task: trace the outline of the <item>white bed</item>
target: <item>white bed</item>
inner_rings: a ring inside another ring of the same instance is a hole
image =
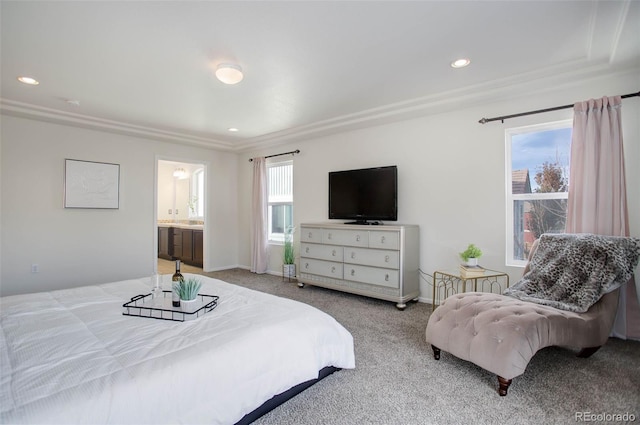
[[[136,295],[150,293],[148,280],[131,280],[66,290],[2,297],[0,307],[2,330],[0,337],[1,388],[1,423],[93,423],[142,424],[182,423],[233,424],[275,396],[301,383],[318,378],[318,372],[326,367],[355,368],[353,341],[350,333],[330,316],[308,305],[248,289],[206,277],[184,274],[200,278],[203,283],[201,293],[220,296],[217,308],[193,321],[178,322],[122,315],[122,305]]]

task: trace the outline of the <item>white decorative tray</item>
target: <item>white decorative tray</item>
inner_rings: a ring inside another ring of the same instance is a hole
[[[187,321],[194,320],[213,310],[217,305],[219,296],[200,294],[197,297],[196,305],[190,307],[188,312],[182,306],[178,307],[173,307],[171,298],[172,291],[163,291],[163,298],[154,300],[151,293],[144,295],[138,295],[134,297],[128,302],[123,305],[123,315],[142,317],[182,322]]]

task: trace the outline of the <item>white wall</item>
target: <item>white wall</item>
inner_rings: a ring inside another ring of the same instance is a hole
[[[470,243],[475,243],[483,249],[482,265],[489,268],[508,271],[513,283],[520,277],[521,268],[505,267],[505,128],[573,118],[570,109],[480,125],[478,119],[562,105],[591,98],[637,92],[637,73],[575,83],[570,87],[550,89],[527,97],[518,97],[516,88],[513,99],[472,107],[461,105],[459,110],[285,145],[266,151],[248,152],[246,157],[301,149],[301,154],[294,156],[294,221],[298,227],[301,222],[327,221],[328,171],[397,164],[399,177],[399,223],[419,224],[421,230],[420,267],[426,274],[441,269],[457,269],[459,262],[458,253]],[[640,119],[640,97],[623,100],[623,119],[630,219],[632,234],[640,237]],[[251,190],[251,167],[243,165],[244,159],[240,161],[239,180],[241,213],[240,230],[242,241],[240,248],[240,262],[246,265],[250,263],[248,230],[251,218],[247,212]],[[269,270],[274,273],[281,273],[281,246],[272,246]],[[421,282],[421,298],[431,300],[431,281],[427,278]]]
[[[113,281],[150,275],[156,267],[154,183],[157,156],[187,161],[195,159],[208,163],[207,194],[211,222],[205,228],[205,265],[210,269],[234,267],[237,261],[237,155],[68,126],[2,115],[1,127],[2,145],[0,180],[2,184],[1,197],[1,295],[7,295]],[[63,171],[65,158],[115,163],[120,164],[120,209],[114,210],[63,209]],[[39,273],[31,273],[31,264],[39,264]]]

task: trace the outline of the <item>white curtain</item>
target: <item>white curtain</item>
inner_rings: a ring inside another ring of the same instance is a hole
[[[614,236],[629,236],[629,226],[626,191],[621,112],[621,97],[617,96],[579,102],[574,105],[574,111],[566,233],[589,233]],[[612,332],[612,337],[640,339],[640,313],[635,282],[633,278],[621,288],[618,311]]]
[[[267,225],[268,215],[268,188],[266,159],[263,157],[253,158],[253,179],[252,202],[252,216],[251,237],[252,245],[251,272],[261,274],[266,273],[268,266],[268,238],[267,233],[268,229]]]

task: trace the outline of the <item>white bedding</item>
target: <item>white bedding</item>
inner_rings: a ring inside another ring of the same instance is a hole
[[[184,423],[233,424],[272,397],[302,382],[317,378],[322,367],[355,368],[352,335],[330,316],[308,305],[244,288],[202,276],[196,276],[204,282],[200,293],[220,296],[217,308],[197,319],[186,323],[122,315],[122,305],[135,295],[149,292],[148,280],[132,280],[59,291],[3,297],[0,305],[2,332],[0,336],[1,391],[1,423],[91,423],[142,424]]]

